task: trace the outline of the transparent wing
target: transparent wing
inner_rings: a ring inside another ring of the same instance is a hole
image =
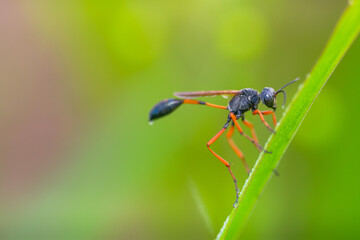
[[[205,96],[216,96],[221,95],[225,97],[232,96],[230,95],[235,95],[241,93],[241,90],[219,90],[215,91],[203,91],[185,92],[175,92],[174,95],[181,98],[193,98]]]

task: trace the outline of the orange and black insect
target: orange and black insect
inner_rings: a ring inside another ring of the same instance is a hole
[[[264,151],[267,153],[271,153],[264,149],[259,143],[253,126],[249,121],[245,120],[245,112],[252,111],[253,116],[254,115],[258,114],[261,120],[270,131],[274,133],[274,131],[264,119],[264,115],[272,115],[274,126],[276,126],[276,117],[274,112],[276,109],[276,98],[279,93],[284,93],[283,107],[285,105],[286,99],[286,94],[282,89],[300,79],[298,78],[283,86],[277,91],[269,87],[265,87],[260,94],[257,90],[247,88],[240,90],[206,91],[188,92],[178,92],[173,95],[181,98],[173,98],[164,100],[155,105],[150,112],[149,117],[150,122],[154,120],[169,114],[183,104],[199,104],[221,109],[228,110],[229,112],[226,123],[220,131],[212,138],[207,142],[207,146],[211,153],[227,167],[232,177],[235,184],[236,194],[236,199],[234,206],[237,204],[239,197],[239,189],[237,185],[237,181],[233,173],[232,173],[230,164],[224,159],[212,150],[209,146],[212,144],[223,134],[230,124],[232,125],[226,135],[226,136],[231,147],[241,160],[246,169],[247,173],[250,174],[250,169],[245,160],[243,153],[236,145],[232,139],[232,136],[236,127],[240,134],[244,136],[254,144],[259,151]],[[206,96],[215,96],[218,95],[230,95],[232,97],[227,106],[222,106],[192,99],[191,98]],[[252,137],[246,135],[236,120],[241,119],[245,126],[251,130]],[[269,108],[274,110],[260,111],[257,109],[260,102],[264,103]]]

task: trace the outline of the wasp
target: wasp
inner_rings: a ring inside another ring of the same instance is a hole
[[[256,90],[251,88],[247,88],[239,90],[227,90],[205,91],[183,92],[175,92],[174,95],[180,98],[172,98],[164,100],[155,105],[150,112],[149,117],[151,124],[153,120],[160,118],[169,114],[183,104],[194,104],[203,105],[215,108],[227,110],[229,112],[227,118],[226,122],[220,131],[212,138],[207,143],[207,147],[211,153],[227,167],[235,184],[236,198],[234,205],[234,208],[238,202],[240,191],[238,187],[236,178],[231,170],[231,164],[211,149],[210,146],[225,132],[231,123],[231,125],[226,135],[228,142],[235,153],[241,160],[248,174],[250,174],[250,169],[245,160],[243,152],[236,145],[232,138],[235,128],[237,129],[239,133],[253,143],[254,145],[260,152],[271,153],[263,148],[259,143],[255,132],[253,124],[245,119],[245,113],[251,111],[253,115],[258,115],[263,124],[273,133],[276,133],[265,120],[264,115],[272,115],[273,123],[275,127],[277,123],[275,112],[277,107],[276,100],[278,93],[284,93],[283,107],[285,106],[286,98],[286,94],[283,90],[285,87],[299,80],[298,78],[286,84],[277,91],[270,87],[265,87],[260,93]],[[202,101],[195,100],[192,98],[208,96],[219,96],[219,95],[232,97],[226,106],[218,105]],[[240,118],[244,125],[250,129],[251,133],[251,137],[245,134],[238,122]],[[267,107],[273,110],[261,111],[257,108],[261,102]]]

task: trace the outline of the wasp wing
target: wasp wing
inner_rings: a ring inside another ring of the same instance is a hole
[[[181,98],[193,98],[205,96],[216,96],[221,95],[225,97],[232,96],[230,95],[235,95],[241,93],[241,90],[218,90],[214,91],[203,91],[185,92],[175,92],[174,95]]]

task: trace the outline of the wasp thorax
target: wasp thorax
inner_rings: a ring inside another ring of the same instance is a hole
[[[260,95],[260,98],[261,100],[267,107],[272,108],[275,110],[276,109],[275,98],[276,93],[274,89],[269,87],[267,87],[263,89]]]

